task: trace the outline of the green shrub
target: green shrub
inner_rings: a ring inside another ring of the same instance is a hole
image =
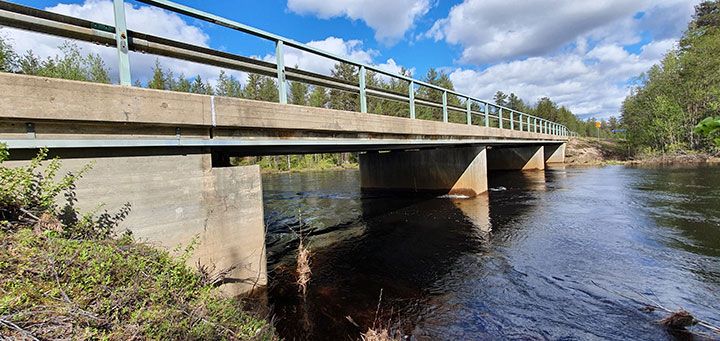
[[[695,133],[712,139],[716,147],[720,147],[720,117],[708,117],[699,122],[695,129]]]

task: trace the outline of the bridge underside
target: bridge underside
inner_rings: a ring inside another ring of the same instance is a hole
[[[230,156],[343,152],[360,152],[361,183],[364,189],[410,192],[426,192],[477,195],[487,191],[487,171],[495,169],[542,169],[545,162],[563,162],[565,137],[533,132],[485,127],[480,120],[467,124],[458,124],[211,96],[88,83],[0,73],[0,140],[11,149],[12,165],[25,164],[40,147],[49,147],[52,155],[63,157],[68,171],[93,161],[95,167],[78,184],[78,197],[81,207],[89,211],[102,202],[110,212],[129,200],[133,212],[121,228],[132,229],[137,237],[168,247],[188,242],[197,234],[202,241],[196,252],[197,258],[222,268],[236,266],[230,277],[236,285],[225,288],[228,293],[238,293],[266,282],[262,193],[259,167],[225,167]]]

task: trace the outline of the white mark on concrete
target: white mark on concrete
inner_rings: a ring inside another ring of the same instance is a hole
[[[214,102],[215,96],[213,95],[210,96],[211,104],[211,123],[214,128],[216,125],[216,117],[215,104],[215,100]]]

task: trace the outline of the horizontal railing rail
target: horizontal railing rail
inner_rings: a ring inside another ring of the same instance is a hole
[[[124,0],[113,0],[115,27],[91,21],[45,11],[0,0],[0,25],[110,46],[114,44],[118,52],[118,65],[120,85],[131,86],[129,51],[152,54],[273,77],[277,79],[279,103],[287,104],[287,81],[295,81],[359,94],[359,112],[368,113],[368,97],[408,103],[409,118],[416,119],[416,110],[418,105],[442,110],[442,121],[448,123],[450,114],[464,113],[466,124],[473,124],[473,117],[479,117],[487,128],[494,120],[498,128],[548,134],[559,136],[572,136],[571,132],[564,125],[433,84],[404,75],[393,73],[376,66],[355,61],[299,42],[212,14],[166,0],[136,0],[146,4],[246,33],[275,43],[275,54],[276,64],[222,51],[181,42],[127,29]],[[285,66],[284,59],[286,46],[341,63],[352,65],[358,69],[358,83],[354,83],[309,71]],[[367,71],[406,82],[408,90],[405,94],[366,85]],[[420,97],[417,91],[421,86],[439,92],[442,96],[442,103]],[[461,106],[448,103],[448,96],[454,96],[462,101]]]

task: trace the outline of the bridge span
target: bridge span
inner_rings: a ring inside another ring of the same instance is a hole
[[[231,285],[224,286],[225,292],[236,293],[266,282],[261,174],[258,166],[232,166],[229,158],[240,156],[340,152],[358,152],[363,190],[414,193],[481,195],[487,191],[487,170],[542,170],[546,163],[562,163],[569,131],[562,125],[401,75],[394,75],[370,65],[363,65],[293,41],[167,1],[140,1],[276,41],[277,63],[272,64],[131,31],[125,27],[123,1],[115,0],[115,27],[0,2],[0,24],[79,40],[118,44],[120,85],[99,84],[7,73],[0,74],[0,140],[12,151],[10,164],[21,165],[34,156],[38,148],[49,147],[52,155],[62,157],[67,170],[77,169],[92,161],[93,169],[78,184],[79,204],[89,210],[102,202],[111,211],[130,201],[133,210],[124,225],[139,237],[169,248],[199,235],[200,243],[192,261],[212,262],[220,268],[236,267]],[[154,90],[131,86],[127,54],[129,50],[142,51],[277,77],[279,103],[274,103],[227,97]],[[287,79],[358,93],[358,112],[287,104]],[[352,84],[302,70],[286,68],[281,61],[285,45],[358,67],[359,84]],[[364,85],[364,73],[370,70],[408,82],[408,93],[403,95]],[[407,113],[367,113],[367,97],[391,99],[409,104]],[[441,109],[442,119],[437,121],[415,118],[416,105]],[[426,87],[442,93],[442,103],[416,97],[419,87]],[[464,115],[465,123],[453,123],[448,120],[451,113]],[[464,106],[449,105],[447,99],[449,95],[460,97]]]

